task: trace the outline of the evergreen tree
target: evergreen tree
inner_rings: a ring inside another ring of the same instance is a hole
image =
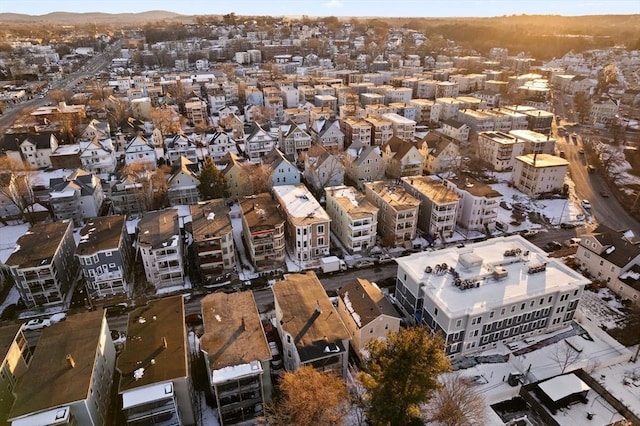
[[[203,200],[207,200],[219,198],[225,198],[229,196],[226,179],[221,172],[216,166],[211,158],[207,157],[198,178],[200,182],[198,189]]]
[[[444,351],[444,342],[440,336],[431,335],[425,327],[402,329],[397,333],[389,333],[386,341],[372,340],[368,345],[369,359],[366,363],[366,373],[359,373],[359,380],[367,391],[369,420],[375,425],[400,425],[423,424],[420,418],[420,404],[428,401],[439,387],[438,375],[450,369],[450,363]]]

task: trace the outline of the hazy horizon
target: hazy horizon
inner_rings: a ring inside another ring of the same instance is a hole
[[[0,5],[0,13],[18,13],[32,15],[43,15],[54,12],[88,13],[97,12],[114,14],[121,13],[136,13],[157,10],[167,11],[185,15],[199,15],[236,13],[236,15],[295,16],[306,15],[316,17],[331,16],[354,17],[487,17],[509,15],[552,15],[573,16],[596,15],[624,15],[640,13],[640,0],[585,1],[581,0],[516,0],[452,0],[445,2],[433,2],[422,0],[397,0],[392,2],[377,0],[325,0],[318,2],[302,2],[298,0],[287,0],[266,4],[260,0],[237,0],[232,3],[223,3],[200,0],[181,3],[165,0],[138,0],[134,1],[114,0],[97,4],[93,2],[74,0],[59,0],[48,2],[40,0],[24,0],[15,2],[3,1]]]

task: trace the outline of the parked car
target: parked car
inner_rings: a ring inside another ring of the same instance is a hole
[[[66,320],[66,313],[56,313],[49,318],[50,323],[57,323]]]
[[[563,247],[562,244],[557,241],[552,241],[548,243],[547,242],[546,249],[550,251],[555,251],[560,249]]]
[[[577,227],[577,225],[573,223],[565,222],[566,223],[561,223],[560,226],[561,229],[572,229]]]
[[[128,304],[126,303],[119,303],[117,304],[105,306],[106,312],[106,316],[109,317],[118,316],[122,315],[126,313],[128,309]]]
[[[606,198],[610,197],[609,196],[609,194],[605,191],[600,191],[600,193],[601,197]]]
[[[522,232],[521,231],[521,236],[525,238],[530,238],[538,234],[539,231],[535,230],[526,230]]]
[[[508,203],[506,201],[502,201],[499,203],[500,207],[501,207],[506,210],[512,210],[513,207]]]
[[[364,259],[362,260],[358,260],[354,265],[355,268],[365,268],[373,266],[374,264],[373,262],[369,260]]]
[[[37,318],[36,319],[32,319],[28,321],[28,322],[24,324],[24,330],[39,330],[47,327],[51,325],[49,319]]]
[[[375,262],[378,263],[382,264],[392,262],[395,260],[392,256],[387,253],[383,253],[378,256]]]
[[[589,201],[585,199],[581,201],[581,204],[584,209],[589,210],[591,209],[591,205]]]

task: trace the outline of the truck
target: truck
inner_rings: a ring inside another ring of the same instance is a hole
[[[323,273],[330,273],[338,271],[343,271],[347,269],[346,264],[344,260],[340,259],[336,256],[327,256],[329,257],[324,257],[320,259],[321,269]]]

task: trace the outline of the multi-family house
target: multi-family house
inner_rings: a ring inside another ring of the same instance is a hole
[[[18,238],[15,251],[10,255],[5,264],[9,269],[22,300],[28,308],[35,308],[55,306],[62,306],[68,302],[67,297],[70,293],[75,277],[74,271],[76,270],[74,255],[76,249],[71,222],[55,222],[53,223],[40,223],[32,226],[26,234]]]
[[[36,169],[48,168],[52,166],[50,158],[52,152],[56,150],[60,142],[54,133],[48,132],[43,132],[26,135],[16,135],[6,134],[4,137],[4,147],[7,157],[23,163],[31,168]]]
[[[441,121],[441,127],[439,131],[443,134],[459,142],[464,143],[468,141],[470,129],[468,125],[454,119],[449,119]]]
[[[380,154],[379,147],[370,147],[372,146],[363,147],[356,145],[352,145],[346,152],[345,160],[344,164],[345,168],[345,173],[351,180],[355,182],[359,190],[363,190],[364,186],[364,182],[368,182],[380,180],[384,177],[385,168],[384,163]]]
[[[185,114],[188,121],[192,126],[199,127],[206,127],[208,124],[208,107],[207,103],[198,99],[186,102],[185,103]]]
[[[144,173],[136,176],[130,175],[125,176],[118,180],[114,180],[108,181],[108,198],[111,202],[112,211],[116,214],[135,215],[140,214],[148,209],[148,203],[144,200],[148,197],[145,196],[146,188],[150,186],[151,174]]]
[[[569,162],[562,158],[547,154],[528,154],[516,157],[512,175],[513,183],[515,187],[524,193],[534,197],[546,193],[556,193],[562,191],[564,186],[564,179],[568,169]]]
[[[273,187],[273,193],[280,206],[281,211],[286,219],[285,229],[287,250],[295,262],[304,262],[320,258],[329,254],[330,238],[330,219],[326,212],[307,188],[302,185],[286,185]]]
[[[306,129],[306,126],[296,124],[292,122],[280,126],[278,136],[280,150],[291,159],[297,159],[300,154],[309,150],[311,145],[312,139]]]
[[[301,174],[297,167],[285,157],[284,153],[275,147],[262,158],[262,163],[267,169],[269,173],[270,186],[285,185],[296,185],[300,183],[301,179]]]
[[[479,159],[491,165],[494,171],[499,171],[512,170],[515,164],[516,158],[524,153],[524,142],[512,134],[501,132],[490,131],[477,133],[477,149],[476,153]]]
[[[555,151],[555,138],[550,134],[543,134],[529,130],[523,129],[517,129],[509,131],[509,134],[517,138],[519,141],[523,141],[524,146],[523,150],[523,154],[553,154]]]
[[[608,125],[616,116],[618,114],[619,106],[617,102],[610,98],[605,98],[592,102],[589,111],[589,123],[595,125],[595,124],[602,125]]]
[[[339,289],[337,311],[349,333],[351,347],[355,354],[362,360],[367,359],[367,344],[373,340],[386,340],[388,333],[397,333],[400,328],[400,315],[378,287],[366,279],[354,278]]]
[[[305,159],[304,175],[307,183],[316,193],[321,192],[324,187],[343,185],[344,181],[345,168],[337,154],[332,154],[321,146],[317,146]]]
[[[80,152],[80,148],[79,144],[65,144],[56,146],[56,149],[51,152],[49,159],[51,163],[51,168],[56,169],[73,169],[81,167]]]
[[[87,293],[93,302],[122,296],[126,297],[132,295],[131,273],[133,264],[131,243],[126,225],[126,219],[124,215],[115,215],[94,218],[84,226],[80,232],[80,239],[75,254],[81,269]]]
[[[136,163],[144,163],[145,167],[151,170],[155,170],[157,163],[157,157],[155,149],[152,143],[151,143],[141,135],[137,135],[128,142],[125,147],[125,164],[130,165]]]
[[[182,133],[172,136],[166,137],[164,142],[168,161],[170,165],[175,165],[179,163],[182,156],[193,163],[198,163],[197,148],[193,138]]]
[[[28,173],[22,173],[10,171],[2,171],[0,174],[0,218],[7,220],[16,220],[22,218],[29,208],[35,201],[31,180]]]
[[[412,240],[416,238],[417,222],[420,201],[413,196],[405,189],[400,185],[385,181],[365,182],[365,193],[368,200],[379,209],[378,216],[378,233],[382,239],[382,243],[387,246],[399,246],[410,245]]]
[[[416,122],[413,120],[400,115],[396,113],[387,113],[382,115],[382,117],[390,122],[393,134],[395,136],[407,142],[414,142]]]
[[[633,233],[629,232],[616,231],[606,226],[601,224],[592,231],[582,235],[575,256],[575,261],[578,267],[596,281],[605,283],[613,291],[622,297],[637,302],[640,297],[640,246]]]
[[[394,136],[386,144],[381,147],[382,159],[385,165],[385,174],[390,178],[398,179],[403,176],[410,176],[421,175],[423,166],[424,158],[414,143],[404,141]]]
[[[363,118],[364,122],[368,123],[371,128],[371,145],[382,146],[388,142],[394,135],[391,121],[387,120],[387,119],[380,116],[374,115],[370,115]]]
[[[436,180],[426,176],[402,177],[402,183],[412,196],[421,201],[420,202],[418,221],[418,228],[424,232],[434,237],[439,237],[444,240],[453,236],[455,228],[459,196],[444,185],[442,181]]]
[[[49,202],[56,220],[65,220],[69,219],[73,220],[75,224],[81,224],[84,220],[98,216],[102,207],[105,198],[100,179],[94,175],[81,169],[76,169],[69,177],[54,178],[50,180]]]
[[[255,424],[257,418],[263,416],[265,403],[271,401],[271,378],[270,361],[272,357],[252,291],[245,291],[231,294],[219,293],[208,295],[201,300],[204,333],[200,338],[200,350],[203,352],[208,380],[212,394],[215,398],[219,421],[221,426],[233,424]]]
[[[349,117],[342,120],[341,121],[342,130],[345,135],[345,146],[356,144],[363,147],[372,146],[372,126],[368,122],[361,119],[357,119],[352,117]]]
[[[127,341],[124,349],[117,359],[116,367],[120,375],[118,393],[125,425],[153,424],[192,425],[199,424],[196,415],[194,392],[191,376],[189,348],[185,323],[185,311],[182,295],[151,300],[145,305],[137,308],[129,314],[127,325]]]
[[[276,146],[277,138],[275,137],[267,130],[257,123],[253,123],[251,128],[246,137],[245,146],[245,153],[251,161],[261,161],[261,158],[269,152]]]
[[[499,342],[510,342],[560,329],[571,323],[585,286],[590,281],[558,259],[548,257],[546,253],[532,243],[518,235],[502,238],[496,238],[459,248],[453,247],[433,252],[422,252],[397,259],[398,269],[395,297],[400,307],[414,323],[427,325],[433,332],[441,332],[445,341],[447,354],[454,359],[474,352],[496,348]]]
[[[353,187],[341,186],[325,187],[326,205],[326,210],[331,220],[331,230],[350,253],[361,252],[366,252],[374,246],[376,242],[378,219],[378,208],[368,201],[364,195]]]
[[[238,154],[236,142],[232,136],[231,136],[225,131],[218,129],[218,130],[207,135],[206,144],[209,156],[212,157],[215,162],[220,161],[227,153]]]
[[[423,166],[423,171],[428,174],[441,174],[447,172],[453,172],[460,166],[461,162],[460,148],[459,143],[450,137],[438,132],[430,132],[421,140],[415,144],[424,159]]]
[[[167,179],[167,194],[169,202],[171,206],[196,204],[200,199],[200,192],[198,188],[200,181],[197,174],[197,164],[184,157],[180,157],[174,165],[171,176]]]
[[[445,183],[447,187],[458,194],[459,198],[459,204],[457,210],[457,214],[456,223],[468,232],[471,231],[490,232],[494,230],[497,219],[497,212],[499,203],[502,199],[502,194],[495,190],[489,185],[475,180],[471,178],[459,176],[445,179]]]
[[[184,285],[183,252],[183,243],[178,221],[178,211],[174,209],[166,209],[159,211],[148,212],[144,214],[137,227],[137,245],[145,272],[147,282],[158,290],[168,287]]]
[[[114,172],[117,164],[116,152],[114,147],[113,142],[110,138],[101,139],[97,136],[92,139],[79,141],[80,161],[84,170],[92,174],[100,176],[105,176]]]
[[[18,324],[13,324],[0,327],[0,355],[0,402],[0,418],[7,419],[10,409],[15,400],[13,392],[15,385],[26,372],[33,357],[33,353],[23,332],[22,325]]]
[[[189,206],[192,219],[191,228],[196,264],[201,280],[207,282],[214,279],[225,271],[231,271],[236,266],[235,247],[230,216],[230,210],[223,199],[217,199]]]
[[[291,373],[304,366],[310,366],[322,372],[332,372],[341,377],[346,377],[349,351],[349,334],[326,293],[315,273],[310,271],[305,274],[287,274],[282,280],[275,283],[272,287],[274,295],[276,322],[276,327],[282,341],[284,368]]]
[[[116,352],[109,330],[104,310],[89,312],[68,316],[65,321],[53,324],[42,332],[28,368],[13,390],[15,400],[6,419],[13,425],[107,425],[112,402],[111,394]]]
[[[345,133],[340,128],[340,122],[337,120],[317,120],[312,125],[310,129],[311,136],[315,144],[320,145],[329,150],[335,149],[341,152],[344,148]]]
[[[269,193],[263,193],[244,198],[239,200],[242,218],[242,225],[244,242],[247,248],[249,259],[257,271],[265,271],[278,269],[283,267],[286,253],[285,234],[285,219],[277,202],[273,200]]]

